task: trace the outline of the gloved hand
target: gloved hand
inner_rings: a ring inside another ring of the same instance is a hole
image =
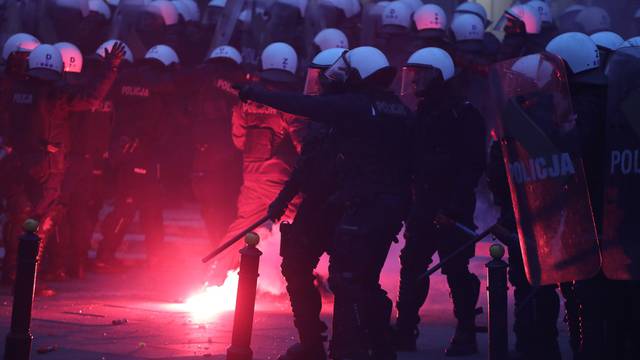
[[[110,51],[108,48],[105,48],[104,59],[111,67],[116,68],[119,66],[126,54],[126,49],[124,43],[118,41],[114,43]]]
[[[233,89],[234,89],[238,91],[238,95],[239,99],[243,102],[246,102],[252,99],[254,90],[258,88],[255,84],[234,84],[232,85]]]
[[[279,198],[277,198],[269,205],[268,210],[268,214],[271,220],[275,222],[278,222],[286,212],[286,211],[288,207],[288,203]]]

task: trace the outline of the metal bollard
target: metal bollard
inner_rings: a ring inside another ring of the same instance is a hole
[[[31,346],[33,338],[30,329],[32,308],[36,279],[37,268],[39,261],[39,255],[41,239],[35,234],[39,225],[37,221],[30,219],[23,224],[25,232],[20,238],[18,250],[18,259],[15,283],[14,286],[14,293],[10,331],[6,338],[5,352],[4,357],[5,360],[30,360]]]
[[[507,277],[507,270],[508,264],[502,260],[505,250],[503,246],[499,244],[495,244],[490,247],[490,253],[492,260],[486,264],[488,271],[488,298],[489,316],[488,327],[489,331],[488,360],[504,360],[508,359],[508,325],[507,314],[508,310]]]
[[[245,239],[246,246],[240,250],[241,257],[238,286],[231,345],[227,350],[227,360],[252,360],[253,353],[250,347],[251,341],[257,282],[259,266],[259,260],[262,252],[255,247],[259,242],[259,236],[255,233],[249,233]]]

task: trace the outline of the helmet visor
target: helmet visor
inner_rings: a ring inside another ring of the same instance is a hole
[[[418,98],[417,94],[419,85],[418,83],[422,73],[422,69],[418,67],[408,66],[402,67],[401,76],[401,87],[400,96],[403,103],[413,111],[416,111],[418,102]]]
[[[442,84],[444,81],[442,73],[440,69],[430,65],[421,65],[417,66],[405,66],[402,70],[402,74],[401,95],[421,94],[426,90],[432,87],[433,84]]]
[[[401,96],[414,95],[417,89],[416,81],[419,75],[420,69],[416,67],[406,66],[402,68],[401,79],[401,90],[400,92]]]
[[[496,31],[501,31],[505,32],[510,28],[515,26],[515,24],[522,23],[520,19],[514,14],[507,10],[508,11],[505,11],[503,15],[496,23],[494,27],[495,32]]]
[[[314,96],[320,95],[321,91],[320,75],[322,74],[322,69],[318,68],[314,68],[310,67],[307,71],[307,73],[304,90],[304,94]]]
[[[346,56],[349,50],[345,50],[335,63],[330,67],[323,73],[324,75],[329,81],[337,83],[345,83],[347,80],[352,70],[352,68]]]

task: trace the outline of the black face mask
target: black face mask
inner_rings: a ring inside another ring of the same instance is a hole
[[[445,83],[442,73],[440,70],[434,67],[429,67],[420,72],[420,75],[415,79],[416,85],[416,97],[423,98],[437,94],[443,91]]]

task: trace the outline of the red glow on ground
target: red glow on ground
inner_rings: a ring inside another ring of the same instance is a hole
[[[195,294],[186,299],[184,303],[185,310],[190,313],[194,322],[205,322],[211,320],[221,313],[234,310],[236,301],[236,296],[238,284],[238,270],[232,270],[227,273],[226,281],[220,286],[209,286],[205,283],[202,289]]]

